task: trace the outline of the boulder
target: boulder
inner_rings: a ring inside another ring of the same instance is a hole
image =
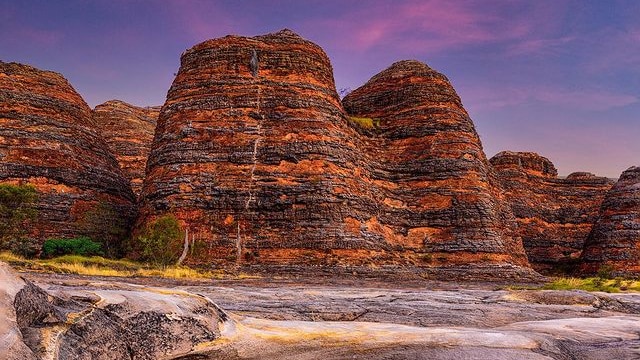
[[[11,268],[7,264],[0,262],[0,293],[0,358],[8,360],[35,360],[36,356],[28,346],[24,343],[22,334],[19,327],[15,309],[13,305],[17,293],[25,286],[25,282],[17,276]]]
[[[63,290],[57,289],[46,291],[29,281],[18,278],[5,263],[0,263],[0,276],[3,286],[0,290],[0,333],[0,358],[9,360],[52,359],[78,360],[83,359],[176,359],[198,351],[198,347],[220,338],[222,328],[234,325],[227,315],[206,297],[169,289],[143,288],[125,284],[111,283],[99,283]]]

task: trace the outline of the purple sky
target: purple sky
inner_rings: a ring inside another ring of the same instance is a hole
[[[132,1],[119,0],[97,1],[14,1],[0,0],[0,60],[21,62],[64,74],[91,106],[116,98],[138,105],[162,105],[184,50],[204,40],[231,34],[252,36],[289,28],[322,46],[331,58],[338,88],[355,88],[397,60],[416,59],[449,76],[476,125],[488,157],[501,150],[534,151],[552,159],[562,175],[581,170],[616,178],[625,169],[640,162],[640,1],[591,0],[481,1],[420,1],[416,0],[362,1],[351,0],[231,1]]]

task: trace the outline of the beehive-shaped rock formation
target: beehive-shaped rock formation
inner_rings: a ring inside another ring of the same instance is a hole
[[[610,179],[583,172],[570,174],[567,178],[559,178],[555,167],[549,159],[532,152],[518,152],[504,151],[491,158],[490,162],[496,170],[518,223],[518,232],[521,237],[530,262],[536,270],[545,272],[566,271],[575,264],[582,251],[586,239],[596,219],[599,207],[606,193],[611,187],[613,183]]]
[[[364,247],[352,243],[361,240],[346,233],[342,221],[350,212],[348,182],[353,183],[353,164],[358,161],[358,150],[354,143],[355,132],[345,125],[328,58],[320,47],[287,30],[274,34],[252,38],[232,36],[206,41],[182,54],[180,69],[161,112],[149,162],[142,203],[143,221],[150,216],[171,212],[187,223],[192,235],[205,241],[207,250],[201,259],[243,262],[257,258],[263,261],[312,261],[313,252]]]
[[[582,271],[591,275],[601,270],[618,274],[638,276],[640,272],[640,167],[635,166],[624,171],[612,189],[607,193],[600,210],[598,218],[586,242],[582,257]]]
[[[116,157],[125,176],[130,180],[132,189],[136,195],[140,194],[144,177],[146,163],[150,149],[160,108],[156,107],[139,107],[117,100],[111,100],[95,107],[92,114],[94,123]]]
[[[513,218],[509,209],[502,201],[502,196],[484,153],[472,121],[463,107],[460,99],[446,77],[418,61],[400,61],[371,78],[365,85],[353,91],[343,99],[344,107],[354,123],[369,121],[373,124],[363,137],[367,162],[372,168],[373,185],[380,199],[378,217],[380,222],[391,226],[396,238],[405,233],[397,242],[434,253],[444,264],[462,261],[479,262],[506,261],[527,264],[519,238],[512,237]]]
[[[510,235],[510,210],[502,202],[474,127],[446,77],[415,61],[399,62],[344,99],[352,118],[345,113],[336,92],[330,62],[321,48],[286,29],[277,33],[252,38],[232,36],[206,41],[183,53],[180,69],[161,111],[148,165],[142,196],[140,225],[166,213],[173,213],[186,225],[198,251],[189,261],[219,262],[392,264],[405,263],[434,266],[474,263],[528,264],[520,241]]]
[[[91,119],[91,110],[80,96],[61,75],[48,71],[42,71],[26,65],[0,62],[0,182],[17,184],[22,183],[34,184],[39,192],[38,209],[38,223],[34,227],[32,235],[41,239],[52,237],[71,237],[79,234],[78,220],[98,203],[102,202],[114,207],[113,215],[132,217],[133,196],[128,181],[124,178],[116,160],[103,140],[97,135]]]

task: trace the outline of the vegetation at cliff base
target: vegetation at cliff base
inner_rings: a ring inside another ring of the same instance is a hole
[[[600,277],[578,278],[566,278],[558,278],[544,285],[541,289],[550,290],[573,290],[596,291],[608,292],[611,293],[629,291],[640,291],[640,281],[638,280],[618,278],[609,279]]]
[[[182,249],[184,232],[177,219],[172,215],[165,215],[149,223],[138,237],[136,243],[140,245],[143,260],[164,268],[171,264],[175,264],[178,259]]]
[[[78,221],[78,225],[82,234],[100,244],[102,252],[107,256],[113,258],[125,256],[126,250],[124,245],[130,233],[130,225],[127,220],[126,216],[122,216],[114,206],[105,202],[99,202],[92,208],[86,211]]]
[[[228,273],[223,270],[207,271],[181,266],[169,266],[162,268],[150,264],[123,259],[119,260],[105,258],[97,256],[90,257],[75,255],[68,255],[47,259],[27,259],[9,252],[0,252],[0,260],[8,263],[19,270],[26,271],[60,273],[90,276],[131,277],[151,277],[198,280],[227,278],[240,279],[254,277],[243,273]]]
[[[77,237],[79,238],[65,239],[50,239],[45,241],[42,248],[42,257],[49,257],[67,255],[80,255],[84,256],[99,255],[103,255],[102,247],[101,244],[97,243],[86,237]]]
[[[38,196],[36,189],[31,185],[22,185],[0,184],[0,249],[9,249],[15,253],[25,256],[33,256],[39,251],[39,247],[36,241],[28,237],[31,224],[37,217],[37,213],[35,206]]]

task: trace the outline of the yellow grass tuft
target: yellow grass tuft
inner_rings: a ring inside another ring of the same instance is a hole
[[[371,129],[375,127],[379,127],[380,125],[380,120],[378,119],[369,118],[365,117],[348,117],[349,121],[353,124],[362,128],[367,129]]]

